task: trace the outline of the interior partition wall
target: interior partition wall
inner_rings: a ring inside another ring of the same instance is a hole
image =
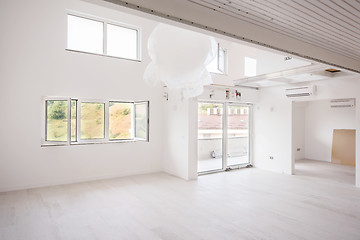
[[[250,163],[250,139],[251,105],[226,102],[207,102],[198,102],[198,173],[202,174],[233,169],[248,166]]]

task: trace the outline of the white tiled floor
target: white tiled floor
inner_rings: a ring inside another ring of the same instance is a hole
[[[129,177],[4,193],[0,193],[0,239],[9,240],[15,239],[24,240],[79,239],[124,240],[141,239],[149,240],[156,239],[167,239],[171,240],[184,239],[222,239],[264,239],[287,240],[297,239],[328,240],[336,239],[347,240],[360,240],[360,189],[354,187],[354,168],[350,167],[309,161],[300,161],[296,165],[298,175],[287,175],[268,172],[253,168],[200,176],[197,181],[186,181],[163,173]]]
[[[222,159],[220,158],[208,158],[210,159],[202,160],[198,161],[198,172],[210,171],[215,170],[222,169]],[[248,156],[242,156],[240,157],[228,157],[227,161],[229,166],[235,165],[248,163]]]

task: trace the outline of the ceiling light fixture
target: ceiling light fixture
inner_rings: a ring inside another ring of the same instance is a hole
[[[319,75],[318,75],[310,73],[304,73],[302,74],[290,76],[285,77],[292,80],[291,83],[299,82],[303,82],[314,81],[328,78],[330,77]]]

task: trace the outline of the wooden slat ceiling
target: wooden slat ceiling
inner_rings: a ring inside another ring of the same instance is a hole
[[[356,60],[360,62],[360,1],[356,0],[276,0],[184,0],[192,3],[228,16],[234,19],[251,23],[260,26],[269,30],[289,36],[316,46],[321,47]]]

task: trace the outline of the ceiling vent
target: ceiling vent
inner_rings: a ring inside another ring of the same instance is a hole
[[[316,86],[314,85],[310,85],[312,86],[295,87],[286,89],[285,92],[287,97],[291,98],[292,97],[304,97],[311,96],[316,94]]]
[[[329,69],[324,70],[331,73],[341,72],[342,71],[338,69],[334,69],[331,68]]]
[[[345,99],[332,99],[330,102],[330,107],[333,108],[351,108],[355,107],[355,98],[349,98]]]

